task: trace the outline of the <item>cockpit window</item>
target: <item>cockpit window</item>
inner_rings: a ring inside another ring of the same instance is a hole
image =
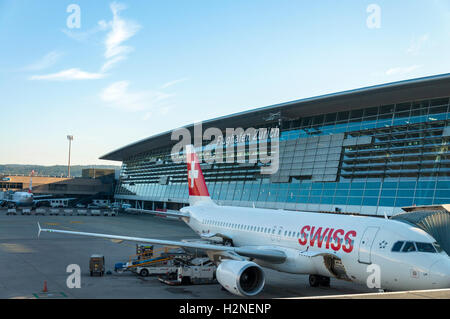
[[[428,243],[416,242],[416,245],[419,252],[422,252],[435,253],[436,251],[432,244],[430,243]]]
[[[399,241],[394,244],[392,248],[392,252],[414,252],[419,251],[417,252],[434,253],[441,253],[443,250],[436,241],[434,244],[429,243],[419,242],[409,242]]]
[[[443,250],[441,246],[436,242],[434,242],[433,245],[437,252],[439,253],[443,252]]]
[[[416,248],[414,242],[406,242],[406,243],[403,248],[402,251],[403,252],[412,252],[416,251]]]
[[[392,251],[395,252],[399,252],[401,249],[404,243],[403,241],[398,241],[400,242],[396,242],[393,246]]]

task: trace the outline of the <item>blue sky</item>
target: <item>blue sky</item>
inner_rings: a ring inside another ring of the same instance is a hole
[[[254,108],[339,91],[407,79],[450,72],[450,1],[401,0],[395,1],[270,1],[266,0],[190,1],[51,1],[0,0],[0,107],[2,120],[0,127],[0,164],[16,163],[51,165],[67,163],[67,134],[74,134],[72,164],[118,164],[97,159],[102,155],[145,137],[195,122]],[[80,28],[69,28],[67,21],[71,13],[66,10],[71,3],[80,7]],[[367,19],[373,14],[366,9],[374,3],[380,10],[380,28],[368,28]]]

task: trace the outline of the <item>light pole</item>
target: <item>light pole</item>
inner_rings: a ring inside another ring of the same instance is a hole
[[[69,149],[68,166],[68,176],[70,179],[70,167],[71,151],[71,143],[73,140],[73,136],[71,135],[67,135],[67,138],[69,142]]]

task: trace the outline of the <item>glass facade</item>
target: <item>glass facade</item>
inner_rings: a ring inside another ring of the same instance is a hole
[[[394,214],[402,207],[415,205],[450,204],[450,156],[449,152],[450,130],[449,98],[433,99],[358,109],[267,123],[267,128],[280,127],[280,170],[272,176],[261,175],[259,164],[203,164],[202,169],[212,198],[221,204],[310,211],[341,211],[373,215]],[[155,202],[169,206],[174,203],[185,204],[188,198],[186,165],[171,162],[171,148],[167,147],[134,156],[124,160],[120,179],[116,191],[116,198],[144,201],[149,205]]]

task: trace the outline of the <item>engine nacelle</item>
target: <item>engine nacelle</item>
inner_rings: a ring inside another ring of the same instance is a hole
[[[216,271],[216,278],[221,285],[231,293],[241,296],[254,296],[258,294],[263,290],[265,282],[265,276],[261,267],[254,262],[230,260],[223,260],[219,265]]]

